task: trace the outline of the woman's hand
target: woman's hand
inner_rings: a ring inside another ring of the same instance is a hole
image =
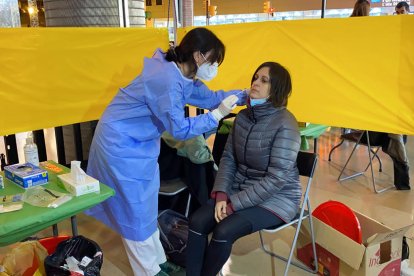
[[[218,223],[224,219],[226,217],[227,217],[226,209],[227,207],[227,202],[225,201],[218,201],[220,202],[216,202],[215,209],[215,219]]]

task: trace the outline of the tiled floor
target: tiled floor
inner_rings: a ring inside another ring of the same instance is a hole
[[[310,196],[313,208],[328,200],[337,200],[391,228],[397,228],[414,223],[414,191],[400,191],[392,190],[379,194],[374,194],[370,181],[370,177],[362,176],[340,183],[336,180],[343,164],[351,150],[351,145],[344,144],[334,152],[332,161],[328,162],[328,154],[333,145],[339,141],[339,129],[332,129],[319,138],[319,160]],[[284,268],[284,263],[271,258],[261,251],[258,234],[253,234],[237,241],[234,246],[231,257],[223,269],[224,275],[236,275],[262,276],[281,275]],[[101,275],[133,275],[131,270],[119,236],[99,222],[84,215],[78,215],[79,233],[95,241],[102,247],[105,257]],[[288,254],[288,241],[294,231],[287,230],[277,235],[265,234],[266,244],[276,251],[282,254]],[[376,166],[376,176],[382,186],[391,184],[393,179],[392,164],[388,156],[379,151],[383,162],[384,172],[379,174]],[[365,166],[367,161],[366,152],[366,147],[360,146],[357,151],[357,156],[349,167],[356,170]],[[414,163],[414,137],[410,136],[406,145],[410,161]],[[68,222],[59,223],[60,233],[65,234],[70,234],[70,226]],[[413,247],[414,229],[410,229],[407,234],[409,244]],[[309,275],[304,272],[292,267],[289,275]],[[51,235],[49,230],[40,232],[38,237]],[[6,252],[8,248],[1,248],[0,254]],[[411,171],[411,180],[414,176],[413,169]],[[410,262],[414,265],[413,257]],[[414,183],[410,182],[414,188]]]

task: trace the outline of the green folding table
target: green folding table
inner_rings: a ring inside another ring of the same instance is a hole
[[[8,245],[22,240],[50,226],[54,226],[59,222],[71,217],[73,235],[77,235],[76,214],[77,214],[98,204],[104,201],[115,194],[114,190],[105,185],[100,182],[100,192],[87,194],[72,198],[71,200],[56,208],[50,208],[36,207],[24,202],[23,208],[17,211],[6,213],[0,213],[0,247]],[[0,196],[22,193],[26,190],[4,178],[5,188],[0,190]],[[61,192],[66,192],[63,188],[56,174],[48,169],[49,181],[44,187]],[[69,173],[69,169],[52,161],[48,161],[49,163],[57,166],[63,170],[57,174]],[[53,231],[56,236],[57,232]]]
[[[308,150],[309,148],[309,144],[307,140],[308,139],[314,139],[314,153],[317,153],[317,144],[319,136],[323,134],[329,126],[314,124],[309,124],[308,126],[304,127],[299,127],[299,129],[301,137],[301,150]]]

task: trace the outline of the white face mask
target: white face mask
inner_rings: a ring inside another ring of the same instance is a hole
[[[218,71],[218,63],[216,62],[212,64],[206,62],[199,66],[195,76],[199,77],[198,78],[203,80],[208,81],[212,80],[217,75]]]
[[[218,70],[218,63],[216,62],[212,64],[208,61],[204,55],[200,52],[201,55],[205,61],[201,66],[198,66],[198,69],[196,73],[196,77],[203,80],[208,81],[212,80],[217,74]]]

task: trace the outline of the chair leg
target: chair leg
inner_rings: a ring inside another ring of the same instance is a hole
[[[382,172],[382,162],[379,156],[377,154],[376,157],[378,159],[379,163],[379,172]]]
[[[373,150],[371,147],[371,150],[370,150],[373,155],[371,160],[373,161],[376,157],[378,161],[379,159],[379,163],[380,167],[379,172],[382,172],[382,163],[377,153],[378,153],[379,149],[379,148],[378,146],[376,150]],[[371,166],[372,162],[369,162],[365,170],[365,172],[367,171],[370,166]]]
[[[336,145],[330,150],[329,154],[328,161],[331,161],[331,155],[335,149],[342,145],[344,143],[344,139],[342,139],[340,143]]]
[[[392,188],[394,188],[394,186],[389,186],[385,188],[378,190],[377,190],[375,182],[374,172],[372,164],[372,161],[375,157],[379,149],[379,147],[376,151],[373,157],[371,157],[372,150],[370,144],[369,139],[369,135],[367,132],[368,150],[368,151],[370,163],[371,164],[367,165],[371,167],[371,173],[373,188],[376,194],[381,193],[388,190]]]
[[[308,198],[307,203],[307,204],[309,215],[309,222],[311,235],[312,247],[314,259],[314,263],[315,269],[311,272],[317,274],[319,270],[319,269],[317,253],[316,248],[316,244],[314,231],[312,215],[312,210],[310,205],[310,201]]]
[[[343,173],[354,153],[359,143],[359,139],[358,141],[353,148],[353,149],[350,155],[341,171],[338,177],[338,181],[342,181],[358,176],[363,174],[365,172],[361,172],[354,174],[353,175],[342,178],[341,177]],[[360,139],[362,137],[362,133],[361,135]]]
[[[301,222],[303,221],[299,221],[295,232],[295,236],[290,251],[288,259],[284,257],[276,254],[265,247],[262,235],[262,231],[259,231],[259,234],[262,250],[266,253],[271,256],[279,259],[286,262],[285,273],[284,271],[284,276],[288,275],[289,268],[291,264],[299,268],[312,273],[317,273],[318,269],[317,257],[316,252],[316,244],[314,238],[313,228],[313,224],[311,221],[311,216],[309,216],[312,239],[312,244],[315,263],[315,269],[312,269],[301,263],[294,260],[293,259],[293,255],[300,230]]]
[[[310,269],[307,267],[303,267],[298,263],[295,264],[293,260],[293,254],[296,247],[297,240],[299,235],[301,225],[303,220],[298,221],[297,229],[295,233],[294,239],[292,243],[290,252],[285,269],[284,276],[287,276],[288,274],[290,264],[294,265],[300,268],[307,270],[308,272],[317,273],[318,269],[318,265],[316,249],[316,244],[314,239],[313,226],[312,217],[310,212],[309,218],[309,221],[311,233],[312,246],[315,263],[314,262],[315,269]]]
[[[376,159],[377,157],[378,162],[380,166],[380,167],[378,171],[381,172],[382,172],[382,163],[381,159],[377,153],[375,156]],[[379,146],[375,152],[372,148],[371,151],[373,153],[378,152],[379,148]]]
[[[190,208],[191,198],[191,193],[189,192],[187,203],[185,213],[185,217],[188,217]]]
[[[371,147],[369,140],[369,135],[368,131],[366,131],[367,139],[367,146],[369,158],[369,162],[365,170],[361,172],[345,177],[341,178],[342,175],[352,156],[355,150],[358,145],[361,138],[364,132],[361,135],[354,147],[349,157],[341,171],[340,175],[338,176],[338,180],[341,181],[347,180],[361,175],[365,173],[370,166],[370,168],[372,181],[373,188],[376,194],[377,193],[381,193],[390,189],[394,187],[395,186],[391,186],[378,190],[377,189],[375,181],[374,172],[372,164],[373,160],[377,157],[380,163],[380,173],[382,170],[382,164],[377,154],[379,150],[379,147],[374,151]]]

